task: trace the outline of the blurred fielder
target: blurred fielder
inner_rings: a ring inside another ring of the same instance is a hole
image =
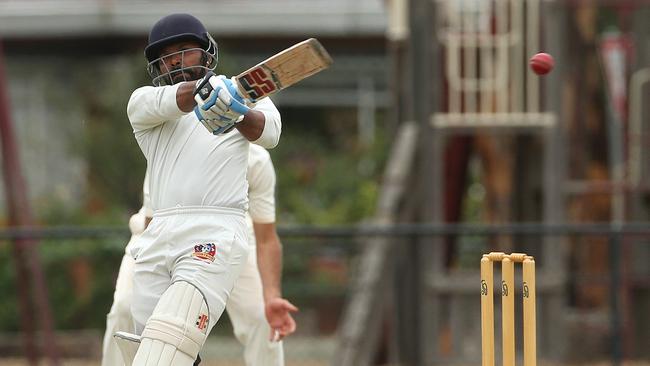
[[[142,337],[132,363],[139,366],[160,365],[192,365],[211,330],[222,314],[235,283],[247,262],[249,253],[245,215],[248,206],[246,174],[250,141],[268,149],[276,146],[280,138],[281,124],[279,112],[270,99],[265,98],[252,105],[240,95],[232,80],[222,75],[216,76],[212,73],[217,63],[217,45],[199,20],[188,14],[172,14],[161,19],[152,27],[145,53],[154,86],[143,86],[133,92],[126,108],[137,141],[147,161],[147,173],[150,178],[150,201],[154,211],[152,220],[145,231],[130,244],[130,254],[134,258],[133,297],[131,308],[136,333]],[[281,297],[267,298],[265,306],[266,317],[273,330],[282,337],[292,332],[290,314],[295,308]],[[259,262],[272,263],[265,252],[260,252]]]
[[[275,336],[265,318],[264,300],[280,297],[281,244],[277,235],[275,225],[275,200],[274,195],[276,178],[274,168],[268,151],[251,143],[247,176],[249,184],[249,209],[247,220],[251,248],[270,255],[259,255],[260,258],[272,258],[273,263],[256,262],[256,251],[252,250],[246,265],[237,281],[226,306],[236,337],[245,347],[244,356],[247,366],[275,366],[284,365],[282,342],[272,342]],[[106,332],[104,336],[102,366],[124,365],[122,357],[112,335],[117,331],[135,332],[130,312],[134,261],[128,254],[132,239],[126,247],[118,275],[113,304],[107,318]],[[143,206],[139,212],[131,217],[129,225],[134,238],[143,232],[152,214],[149,201],[148,176],[146,176],[143,191]],[[291,324],[291,329],[295,329],[295,324]]]

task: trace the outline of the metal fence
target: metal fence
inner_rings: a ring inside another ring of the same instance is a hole
[[[284,294],[302,309],[296,316],[300,330],[284,343],[288,365],[329,365],[337,349],[337,333],[351,285],[360,270],[356,265],[360,246],[376,237],[390,238],[394,244],[391,256],[396,270],[388,287],[391,294],[405,294],[394,289],[405,286],[400,271],[410,264],[415,253],[422,263],[441,261],[443,265],[439,273],[424,265],[419,274],[431,298],[438,296],[438,302],[423,301],[420,308],[439,317],[435,332],[412,341],[419,346],[406,350],[400,348],[404,318],[399,313],[401,299],[396,297],[388,301],[398,313],[381,320],[387,324],[376,348],[378,363],[411,364],[405,361],[407,352],[421,352],[421,364],[451,364],[474,363],[480,358],[479,299],[478,273],[480,254],[493,250],[522,251],[537,257],[539,294],[538,332],[540,360],[592,362],[606,360],[614,364],[633,359],[650,360],[647,342],[650,337],[650,319],[647,315],[650,302],[650,225],[645,223],[619,224],[582,224],[548,225],[529,223],[502,225],[474,225],[400,224],[388,226],[364,225],[328,227],[299,226],[278,228],[284,247]],[[0,321],[4,332],[0,337],[0,355],[22,357],[25,347],[10,336],[22,330],[17,290],[24,281],[15,275],[10,242],[17,240],[28,240],[38,244],[38,253],[45,276],[57,334],[67,334],[68,338],[58,338],[60,351],[65,358],[99,359],[99,344],[105,319],[111,303],[114,281],[129,232],[123,227],[48,227],[44,228],[11,228],[0,230],[0,287],[6,295],[0,301]],[[226,317],[214,329],[204,353],[207,365],[242,365],[241,348],[234,339]],[[559,289],[545,292],[544,271],[558,269],[567,276],[560,277]],[[431,247],[443,247],[443,258],[428,258]],[[552,296],[559,296],[560,314],[550,305]],[[416,317],[420,327],[428,327],[427,317]],[[93,344],[80,353],[78,345]],[[430,347],[436,352],[423,352]]]

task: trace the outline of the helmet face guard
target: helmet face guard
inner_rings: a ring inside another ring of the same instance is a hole
[[[172,85],[179,82],[186,81],[197,80],[201,78],[209,71],[214,71],[218,63],[218,53],[216,43],[209,51],[201,48],[194,48],[183,50],[169,54],[163,55],[149,62],[147,66],[147,70],[152,80],[154,86]],[[197,51],[202,52],[200,65],[186,65],[185,60],[185,56],[186,52],[195,52]],[[180,66],[175,68],[170,69],[164,61],[165,58],[176,56],[180,53],[181,59]],[[182,80],[178,79],[182,75]]]
[[[145,56],[148,62],[147,69],[154,85],[170,85],[180,81],[194,80],[201,78],[207,72],[215,69],[218,62],[218,48],[217,44],[200,21],[190,14],[172,14],[161,19],[153,26],[149,35],[148,45],[145,49]],[[161,50],[166,46],[184,41],[195,41],[202,47],[189,50],[184,50],[171,54],[161,55]],[[185,52],[199,50],[203,53],[200,65],[185,65]],[[181,53],[181,60],[180,67],[172,69],[168,68],[163,61],[166,57]],[[178,76],[183,75],[182,80]]]

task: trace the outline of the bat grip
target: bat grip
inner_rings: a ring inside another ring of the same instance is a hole
[[[201,81],[200,82],[196,87],[194,91],[194,95],[199,94],[199,95],[203,100],[207,99],[213,90],[213,88],[209,81],[210,78],[215,75],[212,71],[208,71]]]

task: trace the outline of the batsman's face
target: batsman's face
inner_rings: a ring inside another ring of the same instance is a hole
[[[164,74],[168,74],[173,84],[184,81],[192,80],[196,80],[200,78],[201,69],[195,66],[202,66],[203,60],[203,51],[200,44],[196,42],[188,41],[169,45],[161,49],[159,65],[160,72]]]

